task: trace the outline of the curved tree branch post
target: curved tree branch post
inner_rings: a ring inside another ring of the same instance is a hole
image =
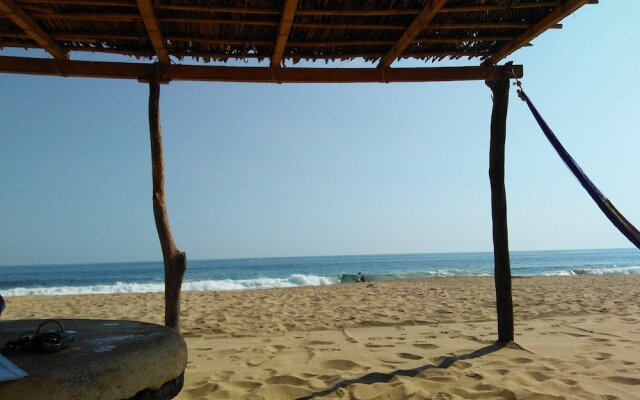
[[[498,342],[514,341],[514,330],[510,263],[508,241],[507,214],[506,194],[504,180],[506,125],[510,83],[508,79],[486,81],[487,86],[493,91],[493,107],[491,119],[490,159],[489,173],[491,188],[491,193],[493,232],[496,296],[496,302],[498,322]]]
[[[186,254],[180,251],[175,244],[171,233],[165,200],[164,185],[164,167],[159,109],[160,83],[160,71],[157,63],[152,69],[149,82],[150,91],[149,100],[149,120],[153,186],[153,205],[155,221],[164,259],[165,289],[165,325],[179,330],[180,296],[181,287],[186,268]]]

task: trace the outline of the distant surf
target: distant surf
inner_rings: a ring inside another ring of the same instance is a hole
[[[466,276],[493,276],[493,253],[440,253],[432,254],[379,255],[213,260],[198,260],[189,262],[182,289],[186,292],[282,288],[356,283],[356,272],[361,271],[369,282],[409,279]],[[95,264],[0,267],[0,293],[5,296],[98,294],[115,293],[143,293],[164,291],[163,267],[161,262]],[[607,249],[600,250],[542,251],[511,252],[512,276],[629,275],[640,275],[640,252],[636,249]]]
[[[566,273],[550,274],[551,275],[590,275],[594,276],[613,275],[640,275],[640,266],[632,266],[628,267],[614,268],[599,269],[595,268],[573,269],[566,271]]]

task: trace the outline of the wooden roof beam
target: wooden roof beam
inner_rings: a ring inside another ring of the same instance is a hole
[[[137,7],[127,0],[20,0],[20,3],[28,4],[31,3],[62,4],[79,5],[102,6],[130,7]]]
[[[36,19],[59,20],[93,21],[127,22],[135,22],[143,20],[142,15],[131,13],[60,13],[38,12],[30,14]]]
[[[486,80],[505,78],[523,77],[523,68],[520,64],[508,67],[487,65],[472,67],[393,68],[382,69],[378,68],[284,68],[248,67],[218,67],[194,65],[177,65],[171,64],[163,67],[163,80],[247,82],[260,83],[352,83],[427,82]],[[147,81],[155,64],[141,63],[90,62],[86,61],[60,61],[45,59],[17,57],[0,57],[0,73],[10,73],[78,77],[129,79]]]
[[[486,63],[496,64],[500,61],[508,56],[515,51],[531,42],[535,38],[548,29],[552,28],[563,19],[577,10],[585,4],[594,4],[592,0],[566,0],[545,17],[512,41],[507,43],[488,58]]]
[[[64,60],[68,59],[67,53],[63,51],[45,31],[38,25],[36,21],[29,16],[24,10],[22,10],[14,0],[0,0],[0,11],[19,27],[32,39],[45,50],[53,56],[57,60]]]
[[[159,4],[157,9],[166,10],[171,10],[193,12],[227,13],[247,14],[268,15],[280,15],[282,10],[274,9],[257,8],[243,7],[229,7],[219,6],[197,5],[166,4]]]
[[[524,9],[547,8],[552,8],[558,6],[558,0],[552,0],[548,1],[540,1],[533,3],[518,3],[507,5],[486,5],[464,6],[443,7],[439,12],[442,13],[463,13],[476,12],[499,11],[506,11],[516,9]]]
[[[401,55],[412,42],[423,30],[437,14],[442,7],[447,3],[447,0],[432,0],[420,13],[393,46],[389,52],[383,56],[379,63],[378,68],[382,69],[387,68]]]
[[[286,0],[283,6],[282,14],[278,33],[271,58],[270,66],[273,68],[280,67],[283,60],[284,52],[291,30],[298,4],[298,0]]]
[[[445,7],[439,12],[444,13],[462,13],[475,12],[498,11],[518,10],[540,8],[552,8],[557,7],[562,0],[556,0],[542,1],[543,0],[533,3],[516,3],[508,5],[489,5]],[[598,4],[598,0],[589,0],[587,4]]]
[[[146,29],[157,57],[160,64],[168,65],[170,63],[169,54],[162,36],[162,32],[156,15],[150,0],[136,0]]]
[[[298,11],[298,15],[305,16],[354,16],[358,17],[377,16],[386,16],[409,15],[416,15],[420,13],[421,9],[369,9],[365,10],[361,9],[304,9]]]

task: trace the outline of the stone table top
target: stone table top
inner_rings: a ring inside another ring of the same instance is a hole
[[[5,357],[30,375],[20,379],[0,382],[0,399],[20,400],[25,399],[66,399],[99,399],[104,400],[173,398],[180,391],[187,362],[187,347],[181,335],[174,329],[158,325],[135,321],[111,320],[64,319],[60,321],[66,330],[77,331],[73,344],[57,353],[46,353],[20,349],[5,353]],[[5,343],[16,340],[25,332],[34,331],[45,320],[0,320],[0,348],[4,347]],[[46,325],[52,329],[57,325]]]

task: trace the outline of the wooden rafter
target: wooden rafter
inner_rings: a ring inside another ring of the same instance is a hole
[[[169,54],[162,37],[162,32],[156,15],[150,0],[136,0],[145,26],[151,42],[160,63],[163,64],[169,64]]]
[[[526,29],[530,27],[530,24],[517,22],[515,23],[503,22],[498,23],[459,23],[437,24],[431,24],[425,27],[424,30],[447,29]]]
[[[357,17],[366,16],[384,16],[407,15],[414,15],[419,14],[420,10],[418,9],[344,9],[305,9],[298,11],[298,15],[305,16],[359,16]]]
[[[395,42],[392,40],[333,40],[329,41],[292,41],[288,44],[293,47],[331,47],[354,46],[386,46],[393,45]]]
[[[68,56],[54,41],[25,11],[20,8],[14,0],[0,0],[0,11],[4,14],[13,22],[18,26],[32,39],[48,52],[57,60],[66,60]]]
[[[414,39],[413,43],[460,43],[479,42],[483,42],[506,41],[513,40],[513,36],[469,36],[465,37],[439,38],[430,37]],[[399,57],[402,55],[401,53]]]
[[[574,12],[581,7],[586,4],[592,3],[592,0],[567,0],[560,5],[544,18],[535,24],[529,29],[513,40],[509,42],[491,55],[486,62],[496,64],[503,59],[521,47],[527,44],[546,30],[552,27],[566,17]]]
[[[162,10],[188,11],[197,12],[205,12],[228,13],[248,14],[267,15],[280,15],[281,11],[276,9],[255,8],[235,7],[209,6],[190,5],[170,4],[159,4],[158,8]]]
[[[340,83],[395,82],[435,82],[481,80],[519,77],[523,77],[523,66],[517,65],[508,67],[498,66],[416,68],[289,68],[243,67],[228,67],[188,65],[176,65],[172,64],[164,67],[163,79],[190,81],[216,81],[270,83]],[[142,63],[92,62],[84,61],[67,61],[57,62],[53,60],[18,57],[0,57],[0,72],[9,73],[82,77],[148,80],[153,65]]]
[[[37,19],[62,20],[93,21],[127,22],[134,22],[142,20],[144,19],[141,15],[132,13],[61,13],[39,12],[35,12],[31,15]]]
[[[286,45],[292,26],[298,4],[298,0],[286,0],[283,9],[279,29],[272,55],[270,65],[272,68],[280,66],[282,62]]]
[[[186,36],[169,36],[170,40],[178,42],[189,42],[206,44],[215,45],[238,45],[267,46],[273,45],[273,42],[269,40],[247,40],[215,39],[198,37]]]
[[[405,50],[412,42],[423,30],[426,25],[436,16],[439,11],[447,2],[447,0],[433,0],[425,7],[392,47],[390,51],[383,56],[378,65],[378,68],[384,69],[389,67]]]
[[[548,1],[541,1],[529,3],[521,3],[515,2],[514,4],[498,5],[488,5],[466,6],[461,6],[445,7],[440,10],[440,13],[464,13],[475,12],[500,11],[514,9],[523,9],[546,8],[552,8],[558,6],[558,0],[552,0]]]
[[[297,28],[312,29],[360,29],[367,30],[365,29],[374,30],[404,30],[406,26],[398,24],[389,24],[345,23],[302,22],[294,22],[293,27]]]
[[[104,6],[109,6],[132,7],[137,7],[130,2],[126,0],[20,0],[20,2],[25,4],[32,3],[66,4],[79,5]]]
[[[159,19],[160,22],[177,23],[195,23],[211,25],[242,25],[265,26],[278,26],[280,22],[273,20],[269,20],[257,19],[253,20],[245,19],[240,20],[219,18],[184,17],[164,17]]]

